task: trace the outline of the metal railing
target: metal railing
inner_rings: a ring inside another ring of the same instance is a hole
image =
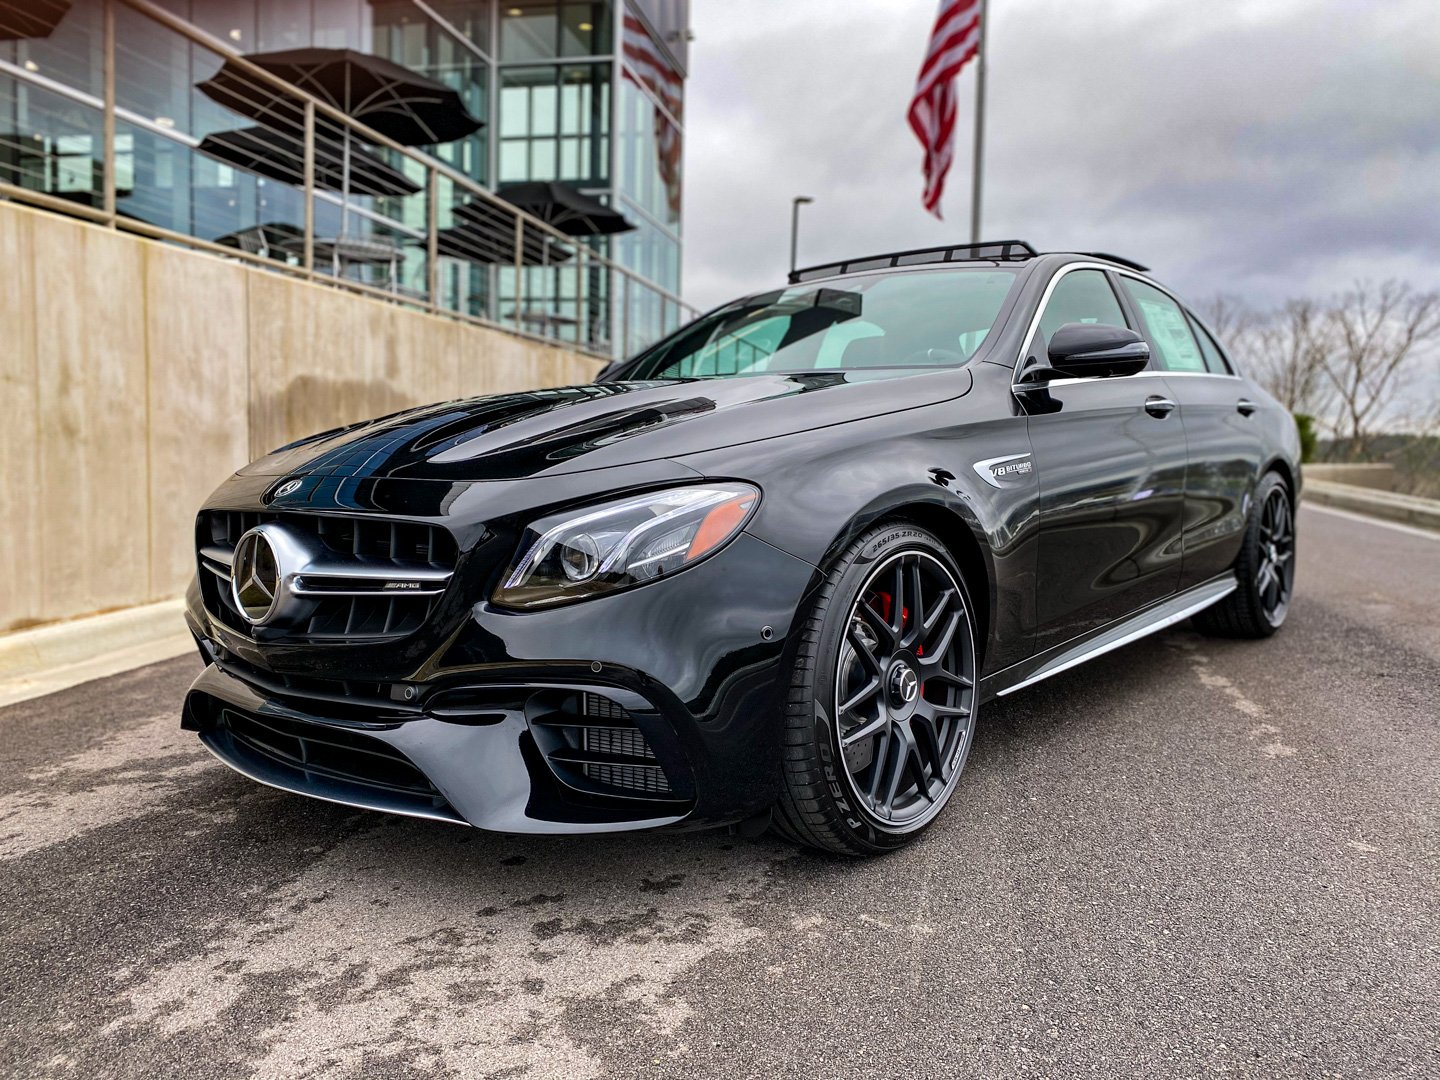
[[[631,354],[697,314],[677,296],[606,256],[584,239],[570,236],[500,198],[446,161],[406,147],[252,63],[229,45],[147,0],[101,0],[101,95],[0,58],[0,74],[28,87],[32,110],[54,100],[58,133],[52,137],[12,135],[17,147],[24,136],[43,146],[64,147],[67,131],[94,131],[93,112],[99,111],[99,184],[62,192],[46,179],[59,172],[82,176],[86,162],[60,161],[60,150],[38,151],[0,175],[0,196],[77,216],[117,229],[186,246],[413,308],[569,346],[608,360]],[[184,124],[150,112],[143,67],[167,74],[151,54],[175,55],[154,47],[157,32],[185,41],[192,74],[213,74],[221,64],[243,74],[256,93],[287,104],[304,120],[298,133],[269,124],[217,133],[224,121],[251,122],[205,99],[189,84],[188,114],[209,119]],[[141,161],[169,160],[170,189],[139,176]],[[174,175],[188,178],[184,196],[174,194]],[[97,159],[92,138],[81,158]],[[122,160],[128,161],[127,186],[121,186]],[[90,118],[74,120],[76,105]]]

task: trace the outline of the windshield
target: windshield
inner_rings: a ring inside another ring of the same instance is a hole
[[[707,378],[824,371],[871,372],[878,376],[965,364],[984,341],[1014,281],[1013,269],[959,269],[853,277],[839,282],[802,285],[749,297],[713,312],[661,342],[618,373],[623,379]]]

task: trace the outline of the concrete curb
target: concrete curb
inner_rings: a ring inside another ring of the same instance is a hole
[[[1440,501],[1382,491],[1329,481],[1314,480],[1306,478],[1302,491],[1303,501],[1332,506],[1384,519],[1440,530]]]
[[[183,601],[178,599],[8,634],[0,635],[0,707],[184,654],[194,648],[183,618]]]

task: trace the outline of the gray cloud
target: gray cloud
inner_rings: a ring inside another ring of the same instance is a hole
[[[1263,305],[1297,293],[1326,294],[1360,277],[1400,276],[1425,289],[1440,288],[1440,18],[1433,0],[1181,4],[1170,0],[1077,4],[1070,0],[992,0],[985,235],[1027,238],[1042,248],[1114,251],[1150,263],[1162,279],[1196,298],[1220,291],[1240,293]],[[790,196],[810,193],[818,202],[802,210],[802,262],[967,239],[972,73],[961,75],[961,149],[949,185],[941,224],[920,209],[920,151],[903,120],[935,0],[767,0],[696,0],[688,118],[685,295],[703,306],[776,282],[786,268]]]

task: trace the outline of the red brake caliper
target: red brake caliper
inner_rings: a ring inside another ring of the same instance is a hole
[[[880,615],[888,623],[891,618],[891,612],[893,601],[892,593],[884,592],[876,592],[876,596],[880,603]],[[902,627],[910,619],[908,607],[902,607]],[[916,653],[917,657],[924,655],[923,645],[917,646]],[[919,694],[923,698],[924,690],[924,682],[922,681],[919,687]]]

